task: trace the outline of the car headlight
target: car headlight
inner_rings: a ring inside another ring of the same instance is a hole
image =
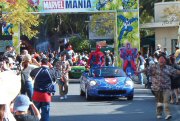
[[[94,86],[98,83],[97,82],[93,80],[91,81],[90,82],[90,86]]]
[[[125,86],[127,86],[130,87],[128,86],[133,87],[134,83],[130,80],[128,80],[125,82]]]

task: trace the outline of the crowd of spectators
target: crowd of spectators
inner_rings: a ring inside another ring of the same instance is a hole
[[[33,118],[33,121],[39,120],[44,121],[49,121],[49,117],[50,105],[52,93],[46,92],[39,92],[39,88],[34,86],[43,86],[38,84],[37,84],[36,80],[40,79],[40,77],[36,78],[40,70],[44,67],[48,69],[48,73],[51,72],[50,77],[53,77],[53,81],[58,83],[60,92],[59,91],[60,99],[67,99],[69,81],[68,73],[71,69],[71,66],[87,66],[89,58],[89,53],[84,52],[80,53],[74,52],[71,45],[67,45],[64,51],[60,52],[35,52],[30,54],[27,50],[23,50],[20,55],[16,55],[14,48],[10,46],[6,46],[6,51],[3,56],[0,57],[0,73],[4,71],[14,70],[16,69],[17,74],[21,74],[22,85],[20,94],[10,104],[2,103],[0,101],[0,120],[6,121],[11,117],[5,116],[7,107],[11,108],[11,111],[17,121],[31,121]],[[162,50],[160,45],[158,45],[156,50],[153,55],[143,56],[142,57],[141,52],[138,52],[137,65],[137,71],[142,72],[149,72],[149,70],[156,68],[161,63],[169,66],[168,72],[172,75],[175,73],[174,67],[176,69],[180,69],[179,64],[180,49],[177,45],[175,54],[168,54],[166,47]],[[179,95],[179,88],[180,86],[178,81],[180,76],[174,76],[170,76],[171,83],[169,83],[165,86],[169,86],[171,84],[171,93],[170,97],[171,97],[170,103],[175,104],[179,104],[178,93]],[[104,52],[105,66],[114,66],[116,60],[112,52],[108,50]],[[153,77],[151,73],[146,73],[147,79],[148,77],[148,82],[153,82]],[[166,115],[166,119],[172,118],[169,110]],[[139,79],[143,85],[143,77],[139,72]],[[160,99],[162,97],[157,97],[157,102],[159,105],[159,101],[163,103]],[[162,112],[157,112],[158,119],[160,118]],[[51,81],[51,78],[48,78],[47,81]],[[158,107],[157,105],[157,110],[162,110]],[[51,71],[53,71],[54,77],[52,75]],[[166,99],[164,103],[168,103]],[[159,94],[157,91],[155,94]],[[38,98],[42,96],[44,98]]]

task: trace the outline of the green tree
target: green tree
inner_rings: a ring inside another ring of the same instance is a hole
[[[28,4],[29,5],[27,0],[1,0],[0,6],[4,7],[3,8],[3,12],[6,14],[3,16],[4,21],[11,23],[15,25],[20,25],[21,27],[21,33],[24,35],[29,36],[27,37],[31,38],[37,34],[39,32],[33,28],[37,27],[39,24],[39,20],[38,22],[39,15],[37,14],[33,14],[28,12],[28,6],[29,8]]]
[[[97,35],[100,35],[101,36],[106,34],[112,31],[114,31],[115,21],[115,14],[113,13],[100,13],[96,14],[93,14],[90,21],[90,30],[97,33]]]
[[[153,21],[154,17],[154,4],[158,2],[163,2],[176,1],[174,0],[139,0],[139,9],[140,21],[141,25],[143,23],[148,23]]]
[[[85,51],[90,52],[90,44],[89,40],[80,38],[75,36],[70,39],[70,44],[74,45],[73,46],[73,50],[76,52],[84,52]]]
[[[39,29],[40,33],[38,34],[39,38],[39,40],[46,40],[47,38],[49,39],[52,46],[52,47],[56,47],[57,42],[56,41],[60,39],[61,40],[64,38],[70,38],[70,41],[72,38],[72,42],[73,48],[74,49],[78,51],[80,51],[80,44],[82,44],[81,48],[86,47],[89,49],[89,46],[85,46],[83,43],[88,40],[88,25],[86,21],[90,20],[89,19],[89,14],[50,14],[48,15],[41,15],[40,17],[41,21],[39,27]],[[75,41],[73,41],[73,40],[77,40],[77,42]]]

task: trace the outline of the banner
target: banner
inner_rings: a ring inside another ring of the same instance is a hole
[[[28,0],[30,5],[29,7],[29,11],[32,12],[52,13],[56,13],[61,12],[59,13],[66,12],[95,12],[108,10],[114,10],[131,9],[136,9],[138,5],[137,4],[137,0]]]
[[[98,10],[96,8],[96,0],[29,0],[30,6],[29,11],[32,12],[38,12],[47,13],[66,12],[89,12]]]
[[[118,36],[117,40],[119,44],[117,45],[120,47],[125,46],[127,42],[128,43],[131,43],[132,47],[140,48],[138,47],[140,47],[139,32],[139,22],[138,11],[132,11],[134,12],[128,11],[130,12],[124,11],[122,11],[117,13],[117,30]]]

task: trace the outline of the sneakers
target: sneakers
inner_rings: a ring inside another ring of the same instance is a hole
[[[161,115],[157,115],[157,119],[161,119],[163,117]]]
[[[61,100],[66,99],[67,99],[67,95],[63,95],[65,96],[60,96],[60,98]]]
[[[173,117],[170,115],[168,115],[164,118],[167,120],[171,119]]]
[[[171,115],[167,115],[165,118],[165,120],[168,120],[172,118],[172,116]],[[161,115],[157,115],[157,119],[161,119],[163,117]]]

